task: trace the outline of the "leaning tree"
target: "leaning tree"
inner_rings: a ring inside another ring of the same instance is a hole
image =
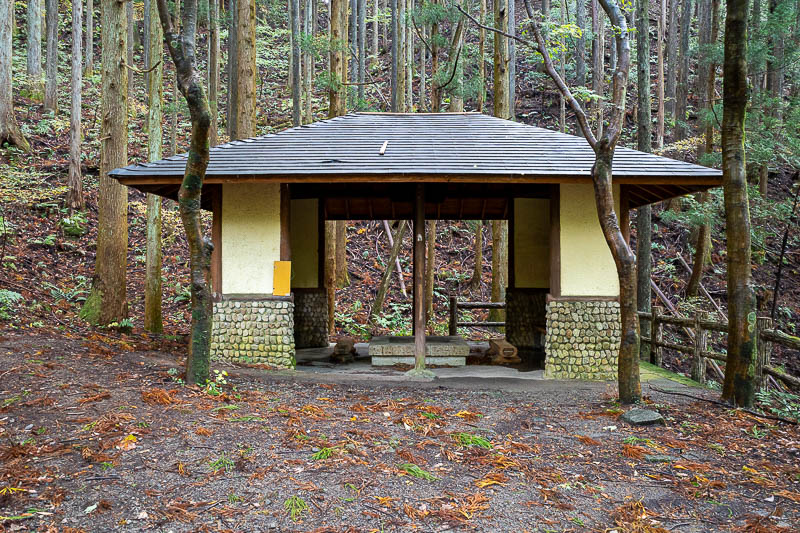
[[[545,70],[575,114],[579,125],[579,129],[595,153],[595,161],[591,170],[591,174],[600,226],[615,262],[620,286],[621,337],[618,358],[618,385],[620,402],[633,403],[641,399],[641,387],[639,377],[639,322],[637,312],[637,300],[636,257],[624,236],[614,206],[612,171],[614,152],[622,130],[625,116],[626,90],[630,68],[631,53],[627,21],[622,10],[615,0],[598,0],[614,28],[614,43],[618,57],[612,76],[612,89],[608,121],[599,137],[595,136],[590,127],[586,113],[565,82],[552,61],[539,16],[534,13],[529,0],[524,0],[535,43],[496,28],[484,26],[467,12],[456,6],[462,13],[478,25],[533,48],[539,52],[543,59]]]
[[[189,152],[183,180],[179,192],[179,209],[190,252],[191,300],[192,321],[190,347],[186,368],[186,382],[205,384],[209,374],[209,354],[212,317],[210,283],[210,269],[212,245],[209,239],[204,236],[201,221],[201,193],[209,158],[209,138],[211,119],[208,102],[203,87],[203,81],[196,67],[196,52],[197,0],[184,0],[179,34],[177,33],[167,0],[157,0],[159,15],[166,43],[176,69],[178,86],[188,105],[192,126]]]

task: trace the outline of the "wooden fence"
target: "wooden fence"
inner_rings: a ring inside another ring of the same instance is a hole
[[[457,327],[504,327],[506,323],[501,321],[497,321],[493,322],[489,321],[478,321],[458,322],[458,309],[505,309],[506,305],[505,302],[458,302],[454,295],[449,298],[449,336],[457,336]]]
[[[691,357],[691,378],[701,383],[706,382],[706,369],[710,366],[720,379],[725,378],[716,361],[726,362],[727,358],[725,354],[709,350],[709,332],[727,333],[728,325],[726,321],[715,321],[710,319],[707,313],[698,313],[692,318],[665,315],[663,307],[655,306],[651,313],[639,312],[639,319],[650,321],[652,337],[641,337],[642,346],[649,345],[652,352],[651,360],[660,367],[662,359],[662,350],[666,348],[687,354]],[[778,344],[796,350],[800,350],[800,338],[794,337],[774,329],[772,319],[760,316],[756,321],[757,354],[755,371],[759,388],[765,389],[770,381],[778,380],[800,389],[800,378],[789,375],[771,365],[771,356],[773,344]],[[664,340],[664,325],[679,326],[690,341],[686,345]]]

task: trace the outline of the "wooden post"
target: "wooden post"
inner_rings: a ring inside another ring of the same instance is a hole
[[[756,336],[757,350],[755,370],[755,378],[759,390],[766,390],[768,383],[768,375],[764,371],[764,367],[770,365],[772,347],[772,343],[761,336],[761,332],[767,329],[771,329],[774,321],[768,317],[757,317],[757,334]]]
[[[702,384],[706,382],[706,358],[702,355],[707,349],[707,331],[702,328],[701,321],[707,318],[706,313],[699,312],[695,314],[694,323],[694,331],[695,335],[694,344],[694,355],[691,368],[691,378],[695,381]]]
[[[425,185],[419,182],[416,186],[414,208],[414,239],[413,248],[414,284],[413,291],[414,297],[413,302],[415,349],[415,371],[420,372],[425,370],[426,343],[425,298],[425,264],[426,242],[425,219]]]
[[[449,311],[450,315],[449,324],[449,336],[457,336],[457,318],[458,314],[457,307],[457,297],[452,295],[449,298]]]
[[[651,363],[657,366],[662,366],[662,348],[660,344],[663,340],[663,325],[660,320],[660,316],[663,315],[663,308],[659,306],[654,306],[652,310],[652,321],[651,334],[653,341],[651,348]]]

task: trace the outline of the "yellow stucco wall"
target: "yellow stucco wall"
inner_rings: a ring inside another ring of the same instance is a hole
[[[515,286],[521,288],[548,288],[550,281],[550,248],[549,244],[550,236],[550,203],[550,199],[516,198],[514,205],[514,258]]]
[[[273,294],[273,274],[274,262],[280,259],[280,185],[268,183],[237,183],[223,185],[222,206],[222,294]]]
[[[619,296],[619,285],[615,265],[599,224],[593,188],[592,184],[560,184],[560,210],[561,296]],[[615,208],[619,217],[619,207],[620,191],[619,186],[614,186]]]
[[[319,243],[318,232],[318,199],[299,199],[291,201],[290,231],[292,259],[292,276],[291,287],[296,288],[316,288],[318,284],[318,247]]]

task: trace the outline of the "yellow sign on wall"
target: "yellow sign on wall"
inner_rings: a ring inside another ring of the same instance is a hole
[[[291,290],[290,286],[291,282],[291,261],[274,261],[273,284],[273,295],[278,296],[288,296]]]

